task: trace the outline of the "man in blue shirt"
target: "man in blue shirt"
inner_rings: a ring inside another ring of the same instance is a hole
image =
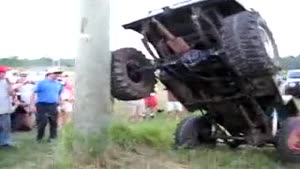
[[[34,92],[31,98],[31,102],[30,106],[32,112],[36,112],[38,132],[37,133],[37,141],[39,142],[43,139],[44,135],[44,132],[48,122],[49,120],[50,128],[50,135],[48,141],[50,142],[57,137],[57,124],[58,112],[57,108],[61,101],[60,96],[62,92],[63,88],[63,85],[57,80],[62,71],[61,71],[57,69],[49,69],[46,74],[46,78],[38,83]]]

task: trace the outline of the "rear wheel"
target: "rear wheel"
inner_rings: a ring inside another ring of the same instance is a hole
[[[282,159],[283,160],[289,162],[300,162],[300,118],[298,117],[292,117],[290,118],[289,118],[284,122],[282,127],[279,132],[278,136],[277,149]]]
[[[224,19],[223,24],[222,30],[222,34],[223,46],[225,54],[222,59],[229,64],[238,75],[243,76],[251,76],[272,75],[278,71],[278,62],[279,58],[277,46],[274,40],[273,36],[266,23],[260,15],[256,12],[244,11],[228,17]]]
[[[192,148],[198,146],[202,144],[213,144],[213,146],[216,142],[216,139],[212,139],[211,136],[212,130],[212,126],[211,124],[205,116],[201,116],[203,117],[189,117],[185,119],[178,124],[175,134],[175,146],[177,147]]]
[[[137,71],[145,66],[151,66],[151,62],[139,51],[133,48],[123,48],[112,52],[111,78],[111,92],[112,96],[120,100],[135,100],[143,98],[149,96],[152,91],[153,93],[155,83],[156,83],[154,71],[153,70],[149,70]]]

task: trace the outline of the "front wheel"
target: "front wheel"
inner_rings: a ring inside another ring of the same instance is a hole
[[[124,101],[132,100],[136,100],[144,98],[149,96],[151,92],[153,92],[156,81],[154,71],[152,70],[146,70],[140,71],[138,70],[146,66],[151,66],[151,62],[139,51],[133,48],[122,48],[112,52],[111,73],[111,95],[116,98],[120,100],[126,100]]]

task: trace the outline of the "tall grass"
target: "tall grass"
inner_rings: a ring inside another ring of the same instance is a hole
[[[73,146],[73,138],[74,140],[73,131],[73,125],[72,123],[70,124],[66,124],[68,125],[64,126],[60,133],[60,136],[58,140],[57,145],[52,148],[54,148],[55,158],[55,168],[60,169],[67,169],[72,168],[73,164],[72,162],[73,158],[72,154]]]
[[[123,121],[115,121],[110,129],[110,133],[112,144],[120,146],[124,152],[134,152],[135,149],[139,149],[141,146],[150,148],[145,151],[153,151],[153,148],[156,152],[155,155],[150,156],[148,155],[135,157],[135,153],[130,154],[127,156],[132,156],[139,164],[142,159],[149,157],[154,158],[156,162],[152,162],[147,159],[146,162],[149,168],[181,168],[204,169],[229,169],[233,168],[262,169],[277,168],[275,169],[300,168],[299,165],[284,164],[280,162],[275,148],[260,148],[258,149],[249,147],[241,148],[234,150],[230,149],[226,146],[218,146],[214,148],[202,146],[193,150],[185,150],[181,149],[175,151],[171,148],[173,144],[174,137],[173,135],[178,121],[172,120],[168,120],[163,116],[160,115],[154,119],[137,123],[130,123]],[[122,163],[123,167],[126,168],[127,163]],[[171,164],[165,165],[165,163],[173,163]],[[124,157],[118,157],[120,160]],[[199,112],[195,112],[195,114],[199,114]],[[131,168],[133,166],[128,164]],[[114,157],[118,155],[114,155]]]
[[[157,118],[142,122],[138,123],[134,123],[122,122],[118,121],[113,123],[110,132],[112,142],[117,144],[125,148],[130,148],[136,145],[144,145],[159,149],[165,149],[163,150],[169,149],[173,142],[173,135],[177,122],[172,120],[168,120],[160,116]]]
[[[110,143],[104,152],[97,155],[97,158],[92,160],[85,164],[70,160],[71,156],[67,153],[72,149],[72,143],[70,142],[73,136],[67,133],[62,141],[58,143],[58,149],[57,157],[55,157],[60,159],[60,168],[64,169],[72,166],[71,163],[77,163],[73,168],[97,168],[148,169],[161,169],[159,168],[170,169],[174,168],[177,169],[227,169],[236,168],[259,169],[267,169],[271,168],[280,169],[300,168],[300,165],[286,165],[279,161],[277,151],[273,148],[265,148],[255,149],[247,147],[234,150],[230,150],[227,146],[218,146],[215,148],[209,148],[204,146],[191,150],[185,150],[181,149],[176,151],[172,149],[174,137],[174,132],[179,121],[172,120],[165,117],[164,112],[153,119],[146,120],[142,122],[131,123],[121,118],[115,118],[109,130],[109,135]],[[66,128],[63,132],[71,132],[70,128]],[[92,144],[101,145],[101,142],[93,142]],[[199,114],[199,112],[195,112],[195,114]]]

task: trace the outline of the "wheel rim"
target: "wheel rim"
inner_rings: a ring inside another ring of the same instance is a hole
[[[270,58],[274,59],[275,55],[273,42],[272,42],[271,38],[265,29],[266,28],[264,28],[260,26],[258,27],[259,29],[260,37],[263,43],[265,49],[267,53]]]
[[[127,69],[128,76],[133,82],[138,83],[142,80],[142,73],[136,70],[140,69],[139,68],[139,65],[135,63],[131,62],[129,63],[128,63],[126,67]]]
[[[290,150],[293,150],[300,151],[300,129],[298,128],[296,129],[294,129],[290,134],[288,140],[288,146]]]

